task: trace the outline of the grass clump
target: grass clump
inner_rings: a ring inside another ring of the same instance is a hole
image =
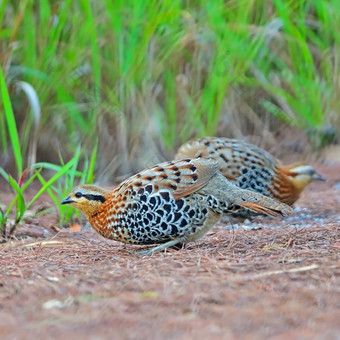
[[[32,206],[44,193],[48,193],[50,197],[59,209],[60,225],[69,220],[73,216],[73,211],[60,205],[61,198],[74,187],[75,182],[86,183],[91,183],[94,179],[94,168],[97,155],[97,146],[95,146],[90,160],[85,159],[82,172],[78,172],[78,167],[81,153],[80,148],[72,159],[65,164],[61,159],[61,166],[45,162],[33,164],[22,172],[23,161],[16,123],[14,117],[12,107],[2,71],[0,70],[0,84],[3,101],[5,117],[8,124],[8,129],[16,163],[16,170],[19,175],[17,181],[0,166],[0,174],[11,188],[14,196],[5,209],[0,201],[0,229],[2,241],[6,240],[12,236],[18,224],[20,224],[26,213]],[[39,180],[41,186],[32,198],[27,203],[24,197],[25,190],[32,184],[35,179]],[[43,169],[53,171],[54,175],[47,180],[42,176],[41,172]],[[11,214],[15,216],[12,223],[8,223]],[[26,177],[30,178],[25,182]],[[32,175],[28,176],[31,171]],[[64,181],[60,181],[63,177]]]

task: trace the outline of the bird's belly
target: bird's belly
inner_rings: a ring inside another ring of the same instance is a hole
[[[208,209],[204,197],[200,195],[192,195],[176,200],[170,195],[149,195],[146,193],[128,204],[122,209],[114,211],[114,213],[107,214],[106,221],[102,221],[101,226],[97,222],[91,223],[91,226],[104,237],[126,243],[137,244],[159,244],[167,242],[173,239],[179,239],[184,243],[200,238],[219,219],[215,215],[219,216]]]

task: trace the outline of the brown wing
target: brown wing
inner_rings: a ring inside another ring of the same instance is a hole
[[[252,144],[239,140],[234,139],[210,137],[190,141],[182,145],[179,149],[174,159],[180,159],[186,157],[211,157],[219,163],[221,173],[228,179],[235,182],[237,178],[242,175],[243,168],[250,168],[254,166],[259,169],[264,168],[274,170],[280,162],[274,157],[266,151]]]
[[[211,177],[215,175],[219,168],[218,162],[208,158],[199,158],[195,159],[186,159],[175,161],[165,162],[145,170],[129,178],[125,181],[115,190],[117,193],[121,193],[131,189],[138,191],[139,188],[145,187],[149,184],[153,185],[155,191],[163,190],[165,189],[170,191],[176,200],[177,199],[192,194],[206,185],[211,178]]]

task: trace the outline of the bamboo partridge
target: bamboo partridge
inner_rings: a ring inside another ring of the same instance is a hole
[[[285,203],[291,205],[298,199],[301,193],[308,184],[314,181],[323,181],[326,179],[311,166],[301,163],[286,165],[282,165],[281,162],[266,151],[252,144],[242,141],[234,139],[211,137],[213,138],[204,138],[190,141],[182,145],[176,154],[175,159],[179,159],[189,157],[208,157],[212,158],[218,162],[220,166],[220,171],[224,177],[236,184],[241,188],[257,192]]]
[[[251,191],[241,189],[223,177],[218,171],[219,165],[217,161],[207,158],[197,158],[166,162],[147,169],[125,180],[114,191],[108,191],[92,185],[84,185],[76,187],[61,203],[70,204],[84,213],[93,228],[104,237],[126,243],[143,245],[150,244],[161,244],[161,245],[143,253],[150,254],[159,249],[174,246],[178,244],[194,241],[201,237],[215,225],[222,214],[231,214],[242,208],[247,208],[259,213],[275,216],[281,216],[291,213],[291,208],[272,199]]]

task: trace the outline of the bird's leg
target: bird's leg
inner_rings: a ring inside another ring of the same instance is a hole
[[[181,240],[179,239],[174,239],[176,240],[172,240],[160,245],[153,248],[149,250],[141,251],[139,251],[139,254],[142,255],[149,255],[153,254],[153,253],[163,249],[163,248],[167,248],[172,247],[178,244],[179,243],[181,243]]]

